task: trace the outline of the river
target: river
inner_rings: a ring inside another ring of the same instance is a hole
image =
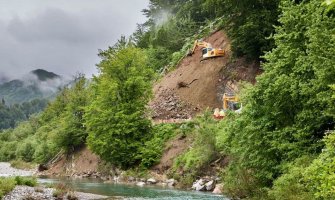
[[[219,195],[214,195],[210,193],[202,192],[187,191],[175,189],[172,189],[167,187],[151,186],[147,186],[141,187],[134,185],[109,183],[105,183],[96,179],[71,179],[65,178],[61,179],[49,178],[40,178],[39,181],[41,184],[54,183],[58,183],[62,182],[68,185],[77,191],[89,193],[109,196],[114,197],[122,197],[122,199],[137,200],[143,200],[141,199],[150,200],[213,200],[229,200],[223,196]]]
[[[82,179],[60,178],[39,178],[38,180],[40,184],[57,183],[64,183],[70,186],[73,190],[81,192],[103,195],[113,197],[121,197],[121,199],[138,200],[159,200],[157,199],[164,200],[229,200],[223,196],[219,195],[214,195],[210,193],[206,192],[200,192],[180,190],[166,187],[154,186],[150,186],[148,185],[141,187],[134,185],[109,183],[105,183],[98,179]],[[0,177],[15,176],[31,176],[34,171],[19,170],[11,167],[9,163],[0,162]]]

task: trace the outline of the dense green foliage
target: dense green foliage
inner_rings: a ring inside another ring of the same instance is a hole
[[[171,62],[173,58],[173,53],[180,50],[185,43],[193,44],[194,40],[207,36],[202,32],[205,26],[209,25],[210,29],[207,31],[213,31],[217,28],[222,28],[226,30],[232,41],[232,49],[236,56],[240,56],[245,55],[250,58],[257,59],[267,51],[273,47],[273,39],[267,39],[270,35],[274,33],[274,25],[277,25],[277,20],[280,13],[278,6],[280,0],[265,1],[245,0],[241,1],[229,0],[196,0],[190,1],[184,0],[172,1],[150,0],[149,8],[144,10],[144,12],[148,18],[147,22],[138,26],[137,31],[132,35],[138,47],[149,49],[149,57],[156,70],[162,68]],[[219,27],[215,27],[213,21],[220,20]]]
[[[1,198],[11,191],[13,190],[16,185],[23,185],[30,186],[32,187],[37,185],[37,181],[35,178],[21,177],[14,177],[6,178],[0,177],[0,198]]]
[[[202,175],[208,168],[208,167],[213,160],[217,158],[218,155],[216,147],[216,139],[215,134],[217,130],[215,121],[212,117],[211,112],[207,112],[202,116],[197,118],[191,123],[185,124],[179,128],[184,134],[193,139],[190,147],[182,154],[177,157],[174,163],[174,165],[170,173],[179,181],[185,186],[192,184],[195,178]]]
[[[99,77],[97,77],[92,85],[93,93],[93,102],[87,107],[87,112],[85,116],[87,129],[89,133],[88,144],[91,149],[105,160],[123,168],[127,168],[139,162],[137,155],[144,143],[151,135],[151,123],[145,116],[146,106],[151,95],[151,81],[153,74],[152,70],[148,67],[146,56],[141,50],[131,47],[122,47],[115,52],[113,48],[101,53],[102,60],[98,67],[101,73]]]
[[[19,159],[25,161],[46,162],[61,149],[72,152],[87,143],[90,149],[110,164],[124,169],[137,168],[133,171],[149,168],[158,163],[169,140],[178,137],[187,137],[191,139],[190,147],[177,157],[169,174],[184,183],[189,184],[206,172],[206,168],[217,159],[224,158],[230,162],[222,168],[222,180],[225,186],[225,192],[234,197],[261,199],[334,199],[335,120],[335,21],[334,0],[320,1],[316,0],[302,1],[280,0],[269,1],[199,0],[190,1],[186,0],[170,1],[150,0],[150,7],[144,11],[148,18],[147,22],[138,26],[137,30],[128,41],[124,36],[112,47],[100,52],[101,61],[97,66],[101,73],[90,83],[80,76],[73,87],[64,89],[42,114],[20,124],[17,128],[4,131],[0,134],[0,160]],[[245,56],[258,60],[263,60],[262,66],[264,73],[258,77],[256,85],[245,85],[240,94],[244,109],[241,114],[229,113],[225,119],[219,122],[212,120],[208,113],[190,122],[177,125],[164,124],[153,126],[148,118],[147,104],[151,97],[152,81],[155,76],[154,71],[160,71],[168,65],[174,65],[182,58],[194,39],[205,36],[216,28],[224,28],[231,38],[233,50],[236,56]]]
[[[70,88],[64,88],[54,101],[48,105],[46,109],[40,114],[38,116],[30,117],[29,121],[20,123],[15,129],[9,129],[0,133],[0,160],[7,161],[15,159],[22,160],[26,162],[45,162],[49,160],[62,149],[68,151],[72,151],[80,147],[85,143],[87,134],[82,118],[83,114],[83,106],[85,106],[88,100],[85,88],[86,80],[81,74],[75,80],[75,85]]]
[[[139,159],[140,157],[141,159],[141,167],[145,168],[149,168],[154,165],[158,163],[162,155],[164,148],[163,148],[168,140],[174,137],[177,132],[177,125],[171,124],[159,124],[154,126],[152,132],[154,133],[152,138],[151,138],[144,143],[144,144],[140,149]]]
[[[43,110],[47,105],[48,101],[45,99],[36,99],[29,102],[25,102],[21,104],[7,105],[4,99],[0,102],[0,130],[4,129],[13,128],[21,121],[24,121],[28,119],[31,115],[39,112]]]
[[[258,77],[256,86],[247,88],[244,92],[245,107],[242,115],[237,118],[232,122],[222,123],[220,137],[224,152],[234,156],[226,173],[227,187],[232,189],[232,193],[239,191],[245,195],[256,194],[263,191],[256,191],[263,187],[271,187],[274,180],[281,176],[276,185],[277,189],[280,185],[279,181],[287,180],[289,176],[303,176],[293,169],[286,171],[285,166],[303,155],[312,155],[320,153],[323,146],[322,140],[327,130],[334,128],[334,117],[331,113],[334,109],[334,100],[330,97],[334,94],[329,86],[334,83],[335,72],[334,68],[335,64],[334,54],[335,50],[334,29],[334,18],[318,0],[298,3],[287,1],[282,1],[282,8],[283,12],[279,20],[281,25],[276,28],[277,33],[273,36],[277,48],[266,54],[265,58],[267,62],[263,64],[265,72]],[[237,177],[241,177],[240,182],[250,181],[246,185],[227,181]],[[257,184],[258,188],[254,186],[251,191],[246,188],[251,184]],[[299,184],[291,182],[290,184]],[[313,183],[318,185],[317,181]]]

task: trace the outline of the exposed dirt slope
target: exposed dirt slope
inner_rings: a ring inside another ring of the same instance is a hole
[[[178,119],[186,119],[191,117],[207,108],[222,108],[222,103],[221,99],[224,92],[232,92],[238,90],[237,85],[238,80],[245,80],[251,82],[255,82],[255,77],[259,72],[259,66],[255,63],[247,63],[245,59],[237,59],[234,63],[231,59],[230,42],[226,34],[222,31],[217,31],[204,40],[211,43],[214,48],[223,48],[227,54],[223,57],[212,58],[202,61],[201,47],[197,48],[192,56],[185,57],[179,64],[176,69],[164,76],[154,87],[154,98],[150,104],[150,106],[153,111],[152,118],[155,120]]]
[[[51,166],[49,170],[43,172],[43,174],[52,175],[58,175],[62,176],[67,175],[81,174],[97,172],[100,161],[99,157],[91,152],[90,150],[85,147],[84,148],[70,155],[63,155],[60,160],[55,163],[55,164]]]
[[[157,174],[161,174],[165,172],[173,166],[173,162],[175,158],[185,152],[190,146],[193,140],[192,138],[188,137],[183,137],[179,135],[174,139],[170,141],[165,145],[164,149],[163,154],[159,163],[153,167],[151,169],[157,173]]]

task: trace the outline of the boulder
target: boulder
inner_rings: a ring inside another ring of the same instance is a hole
[[[223,185],[221,184],[216,184],[216,185],[212,193],[217,194],[222,194],[223,192]]]
[[[145,185],[145,182],[140,181],[142,182],[137,182],[136,185],[141,187]]]
[[[176,183],[177,182],[173,179],[168,179],[166,182],[169,187],[173,187]]]
[[[204,191],[206,189],[206,185],[204,185],[204,183],[203,179],[201,179],[197,180],[197,181],[193,183],[192,188],[193,189],[197,191]]]
[[[205,184],[207,192],[208,191],[209,191],[213,190],[214,186],[214,181],[212,180],[210,181]]]
[[[39,164],[38,167],[38,171],[41,172],[47,170],[48,170],[48,169],[47,165],[41,164]]]
[[[150,178],[146,181],[151,184],[156,184],[157,182],[154,178]]]

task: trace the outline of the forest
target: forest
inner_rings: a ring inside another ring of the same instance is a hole
[[[0,134],[0,161],[21,160],[26,162],[45,163],[61,150],[71,153],[86,145],[104,160],[121,169],[147,170],[159,161],[162,154],[162,145],[176,134],[193,134],[195,147],[178,156],[169,175],[188,185],[215,159],[224,156],[229,158],[229,164],[220,170],[220,176],[226,194],[234,198],[257,199],[335,199],[335,46],[335,1],[305,0],[274,0],[268,1],[252,0],[150,0],[150,6],[142,11],[148,19],[144,24],[138,24],[137,29],[129,38],[122,36],[117,43],[98,53],[101,59],[97,66],[100,73],[91,80],[87,80],[83,75],[78,75],[73,87],[63,89],[57,97],[40,114],[30,116],[28,120],[20,123],[15,128],[3,130]],[[152,90],[154,82],[160,78],[164,69],[172,70],[184,55],[195,39],[208,35],[211,31],[205,28],[200,31],[199,27],[213,26],[217,29],[226,31],[231,40],[234,58],[245,57],[249,60],[259,62],[263,72],[258,76],[256,85],[244,84],[240,95],[244,108],[241,114],[230,113],[227,119],[219,121],[213,120],[210,113],[206,112],[191,121],[180,124],[152,124],[148,116],[149,111],[147,105],[153,95]],[[5,112],[15,113],[18,106],[7,107],[0,103],[0,115]],[[24,115],[23,120],[28,118],[30,111],[22,111]],[[182,177],[177,172],[181,167],[184,172]],[[14,126],[3,124],[3,129]]]
[[[7,105],[5,99],[4,101],[3,97],[0,103],[0,119],[3,119],[0,123],[0,130],[6,129],[13,128],[19,123],[17,122],[28,120],[30,116],[41,111],[47,106],[48,100],[46,99],[35,99],[31,101],[22,103],[21,104]]]

